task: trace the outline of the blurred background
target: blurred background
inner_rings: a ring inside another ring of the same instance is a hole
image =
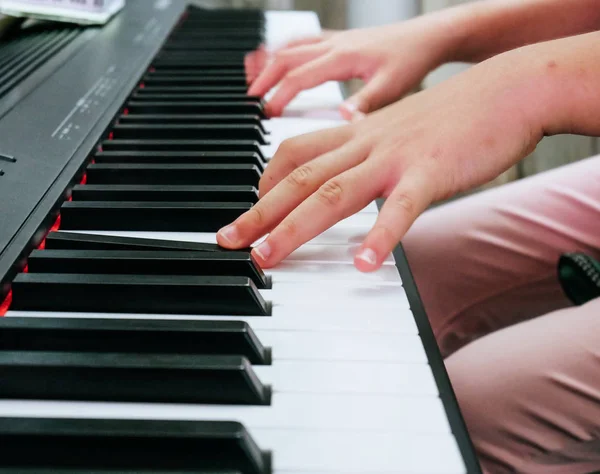
[[[378,25],[402,21],[418,15],[464,3],[483,0],[226,0],[231,6],[244,7],[250,6],[276,10],[310,10],[318,13],[323,29],[346,29]],[[563,135],[544,138],[533,153],[520,163],[483,188],[508,182],[596,154],[599,150],[598,139],[571,135]],[[421,88],[427,88],[469,67],[468,64],[455,63],[443,66],[429,75],[422,83]],[[361,85],[358,81],[353,81],[346,85],[350,92]],[[419,54],[418,50],[413,54]]]

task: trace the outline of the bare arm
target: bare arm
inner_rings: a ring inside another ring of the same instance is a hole
[[[478,62],[500,53],[529,44],[591,32],[600,28],[600,2],[596,0],[486,0],[462,5],[438,12],[440,20],[445,26],[440,30],[442,34],[448,34],[454,45],[449,51],[448,61]]]

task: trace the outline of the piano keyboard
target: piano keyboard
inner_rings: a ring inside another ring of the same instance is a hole
[[[247,250],[227,251],[216,246],[216,231],[256,203],[258,181],[279,143],[290,136],[340,124],[336,110],[343,97],[335,82],[299,94],[280,118],[266,119],[262,99],[248,96],[242,57],[264,40],[274,46],[291,37],[319,32],[317,17],[309,12],[208,11],[190,7],[153,59],[91,155],[83,178],[60,208],[60,218],[41,246],[29,254],[26,268],[12,279],[10,306],[0,324],[0,472],[286,474],[382,474],[479,472],[460,420],[442,375],[436,379],[424,342],[422,321],[418,326],[408,292],[415,292],[399,275],[396,258],[390,256],[379,271],[364,275],[353,268],[353,253],[375,221],[378,210],[375,202],[308,242],[274,269],[261,270]]]

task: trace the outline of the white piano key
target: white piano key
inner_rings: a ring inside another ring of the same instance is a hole
[[[293,282],[322,280],[326,285],[330,282],[343,282],[348,281],[368,283],[373,282],[395,282],[401,285],[401,279],[398,271],[395,266],[390,265],[386,265],[374,272],[365,273],[358,271],[351,263],[324,265],[320,263],[289,261],[283,261],[275,267],[265,270],[265,274],[271,276],[274,284],[281,282]]]
[[[330,264],[345,263],[353,264],[355,254],[360,249],[360,244],[340,245],[313,244],[309,243],[303,245],[291,253],[282,263],[287,262],[320,263],[318,264],[332,263]],[[392,254],[389,254],[384,261],[382,265],[387,265],[395,267],[395,260]]]
[[[339,83],[331,81],[329,81],[312,88],[299,92],[285,108],[283,112],[283,117],[300,117],[309,120],[317,118],[343,119],[339,111],[339,106],[344,102]],[[268,99],[277,91],[278,85],[264,97]]]
[[[379,211],[377,204],[375,201],[372,201],[372,202],[365,207],[365,208],[358,212],[363,213],[373,213],[377,214]]]
[[[400,309],[408,308],[409,304],[403,288],[397,284],[384,282],[374,283],[358,283],[349,281],[325,285],[319,282],[302,282],[302,284],[294,282],[280,282],[269,290],[257,290],[263,295],[264,299],[272,302],[274,306],[285,306],[290,305],[300,307],[312,307],[316,310],[329,307],[348,308],[357,307],[375,309],[373,308],[394,307]]]
[[[438,393],[430,366],[422,363],[396,363],[329,361],[298,361],[284,360],[275,362],[272,366],[254,366],[254,370],[262,382],[277,387],[277,391],[282,392],[315,393],[340,393],[395,395],[433,395]]]
[[[273,452],[273,465],[275,473],[370,474],[464,474],[466,470],[455,440],[450,434],[408,434],[384,432],[310,431],[288,430],[275,430],[256,428],[249,431],[251,435],[262,449],[267,449]]]
[[[310,360],[360,362],[374,361],[372,362],[427,363],[427,357],[418,335],[408,335],[393,333],[382,333],[372,332],[361,334],[353,332],[283,331],[266,329],[255,331],[256,335],[263,345],[272,349],[272,356],[274,360]]]
[[[270,119],[262,121],[263,125],[267,131],[271,133],[268,137],[269,144],[261,146],[264,156],[269,159],[274,156],[280,145],[285,140],[300,135],[329,128],[339,127],[348,123],[346,121],[340,120],[313,119],[292,117],[274,117]],[[271,93],[265,98],[268,99]]]
[[[0,417],[12,407],[17,412],[24,411],[23,415],[54,413],[57,417],[69,416],[69,411],[76,409],[79,417],[88,418],[95,417],[117,419],[130,418],[139,419],[196,420],[212,421],[227,420],[238,421],[246,426],[274,429],[312,429],[361,431],[366,430],[384,430],[396,432],[431,433],[450,433],[441,400],[436,396],[415,396],[397,397],[374,395],[348,395],[281,393],[274,391],[269,405],[262,406],[224,405],[130,403],[106,402],[61,402],[14,400],[0,402]]]
[[[175,240],[217,244],[216,233],[200,232],[169,232],[147,231],[128,231],[92,230],[83,231],[73,230],[68,231],[93,234],[156,239]],[[372,226],[359,226],[344,228],[333,226],[317,236],[302,245],[349,245],[362,244]],[[251,245],[254,246],[263,241],[263,237]]]
[[[341,245],[329,244],[313,244],[309,242],[294,250],[283,262],[298,262],[326,264],[331,263],[335,264],[342,263],[352,264],[356,253],[360,249],[360,244]],[[71,230],[68,232],[87,233],[92,234],[154,239],[172,241],[201,242],[216,243],[216,238],[215,234],[185,232],[145,232],[123,231],[85,231]],[[388,255],[383,263],[385,265],[395,265],[395,260],[392,254]]]
[[[386,332],[402,334],[418,334],[418,330],[410,309],[399,310],[393,307],[379,308],[375,311],[367,311],[363,309],[333,308],[317,311],[308,311],[300,307],[283,307],[279,306],[273,309],[271,317],[241,316],[234,316],[157,314],[105,313],[76,313],[25,311],[8,311],[5,317],[43,317],[54,318],[58,317],[73,318],[140,319],[194,320],[243,321],[248,323],[254,330],[265,329],[285,331],[306,331],[333,332],[340,331],[353,332]]]
[[[270,50],[275,50],[285,45],[292,40],[320,34],[321,28],[318,16],[315,12],[307,11],[298,11],[290,12],[274,10],[267,10],[265,13],[265,46]]]

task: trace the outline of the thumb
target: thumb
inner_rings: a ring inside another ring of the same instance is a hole
[[[356,120],[362,118],[367,114],[383,107],[398,99],[403,91],[398,89],[397,84],[397,77],[388,71],[380,71],[375,75],[355,94],[346,100],[340,107],[340,112],[344,119],[349,120]]]

